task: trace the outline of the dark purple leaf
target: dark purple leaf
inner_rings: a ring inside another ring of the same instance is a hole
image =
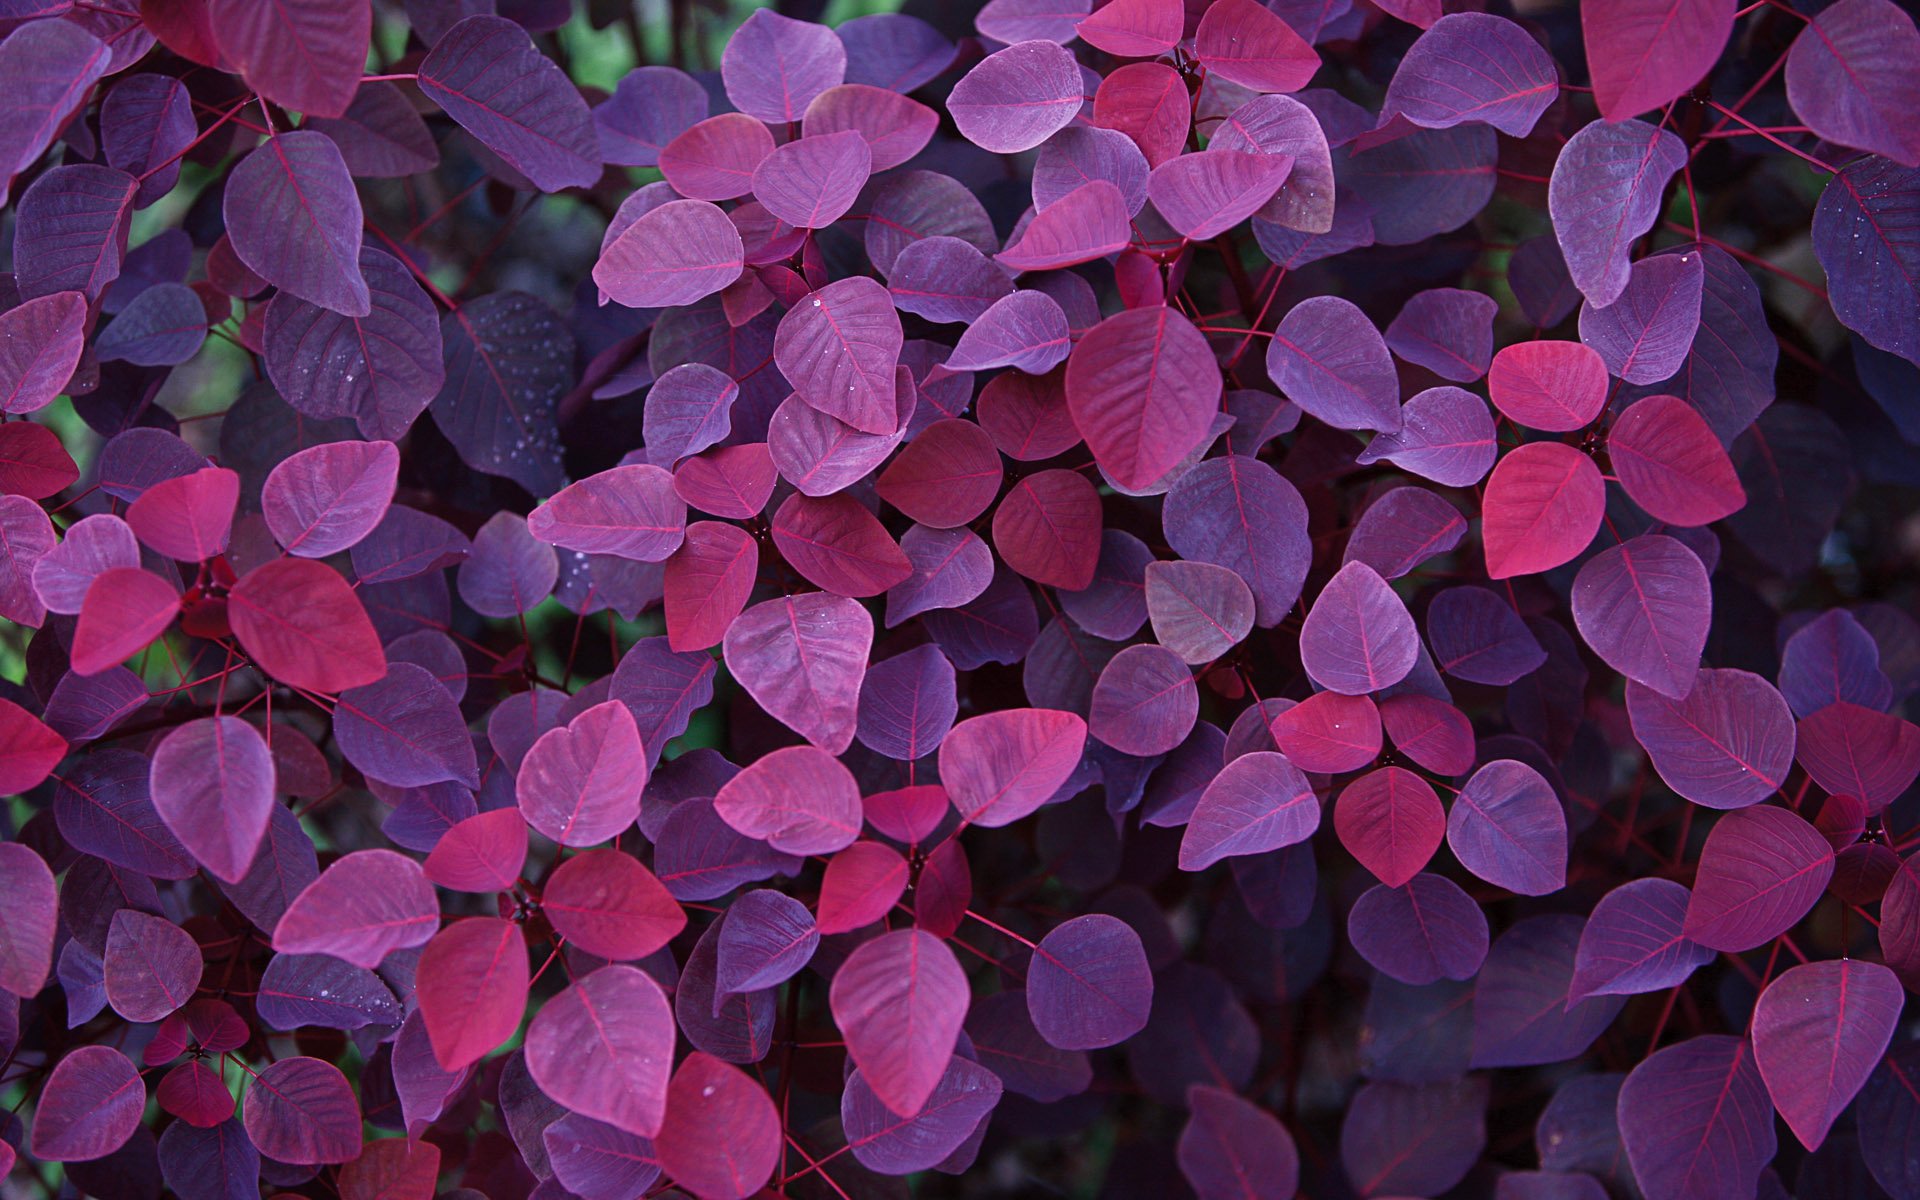
[[[1443,16],[1416,40],[1395,72],[1382,109],[1382,120],[1399,115],[1424,128],[1445,128],[1464,123],[1484,122],[1515,138],[1525,138],[1558,94],[1555,62],[1524,28],[1509,20],[1488,14],[1467,12]]]
[[[466,129],[545,192],[593,184],[601,177],[601,151],[591,113],[567,75],[533,46],[524,29],[502,18],[479,14],[458,23],[439,39],[418,70],[421,90]]]
[[[470,468],[511,479],[537,495],[551,494],[564,484],[555,420],[557,401],[572,382],[573,337],[545,303],[523,292],[499,292],[468,303],[442,320],[444,383],[431,405],[433,420]]]
[[[1627,285],[1615,300],[1600,308],[1591,299],[1582,307],[1579,323],[1581,341],[1598,352],[1610,373],[1630,384],[1653,384],[1672,376],[1684,362],[1699,328],[1705,275],[1702,257],[1692,252],[1675,255],[1657,255],[1632,264]]]
[[[362,237],[360,200],[338,148],[323,134],[298,129],[269,139],[234,168],[225,192],[223,212],[234,252],[251,271],[288,293],[347,317],[367,317],[371,312],[370,291],[359,264]]]
[[[1468,980],[1479,970],[1489,950],[1486,920],[1475,903],[1454,882],[1423,871],[1398,888],[1379,884],[1361,896],[1349,913],[1347,931],[1355,950],[1377,970],[1405,984],[1420,986],[1442,979]]]
[[[1621,1087],[1618,1102],[1619,1135],[1635,1179],[1648,1200],[1671,1200],[1737,1194],[1756,1187],[1760,1173],[1776,1150],[1771,1105],[1750,1044],[1743,1038],[1706,1034],[1660,1050],[1636,1066]]]

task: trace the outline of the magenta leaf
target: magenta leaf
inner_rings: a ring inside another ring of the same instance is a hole
[[[1801,964],[1784,971],[1765,988],[1755,1005],[1752,1028],[1754,1058],[1774,1104],[1796,1136],[1810,1150],[1819,1148],[1836,1118],[1849,1105],[1889,1046],[1905,997],[1893,972],[1879,964],[1842,959]]]
[[[294,896],[273,930],[273,948],[280,953],[325,953],[362,967],[375,968],[394,950],[424,945],[440,924],[438,906],[432,887],[416,862],[389,850],[364,850],[344,855]]]
[[[206,0],[206,17],[216,36],[219,50],[255,89],[279,105],[321,118],[341,117],[352,100],[369,48],[371,22],[368,3],[353,2],[331,4],[308,0],[258,5],[242,0]]]
[[[0,989],[22,998],[31,998],[41,990],[52,966],[57,911],[53,876],[46,863],[28,847],[12,842],[0,844],[0,882],[12,902],[0,920]]]
[[[1222,0],[1207,7],[1195,33],[1195,54],[1211,74],[1257,92],[1294,92],[1307,85],[1322,63],[1310,45],[1276,13],[1253,0]]]
[[[1735,10],[1724,0],[1626,0],[1582,11],[1582,25],[1589,62],[1597,64],[1592,70],[1596,104],[1608,122],[1617,122],[1660,107],[1692,88],[1717,60],[1731,32]]]
[[[362,1143],[359,1103],[345,1077],[332,1064],[307,1056],[279,1059],[251,1078],[241,1114],[248,1138],[261,1153],[285,1163],[307,1165],[350,1162],[360,1154]]]
[[[638,815],[639,793],[648,778],[648,759],[632,712],[619,700],[608,700],[583,711],[565,726],[544,731],[521,762],[514,788],[520,812],[532,828],[564,846],[589,846],[606,841],[631,825]]]
[[[94,677],[115,667],[148,646],[171,626],[179,610],[179,597],[172,586],[153,573],[137,567],[118,567],[99,572],[88,586],[74,633],[71,662],[75,674]],[[17,541],[10,548],[17,554],[21,548]]]
[[[81,1046],[60,1060],[48,1078],[34,1117],[29,1151],[41,1161],[74,1162],[104,1158],[119,1149],[136,1132],[146,1101],[145,1087],[134,1066],[119,1050],[104,1046]]]
[[[163,556],[183,562],[200,562],[215,557],[227,548],[240,487],[239,475],[227,468],[207,467],[193,473],[159,481],[149,488],[127,508],[126,521],[143,544]]]
[[[611,964],[580,979],[542,1007],[527,1031],[526,1050],[528,1070],[545,1093],[572,1111],[642,1137],[659,1135],[664,1118],[674,1041],[673,1017],[664,992],[648,975],[631,967]]]
[[[1531,428],[1555,432],[1576,431],[1595,419],[1607,402],[1609,387],[1605,360],[1590,346],[1581,343],[1553,340],[1539,340],[1507,346],[1494,357],[1486,380],[1493,405],[1509,418]]]
[[[666,561],[663,578],[663,605],[671,649],[678,651],[703,650],[721,642],[726,630],[745,607],[754,584],[759,561],[757,543],[743,530],[717,522],[696,522],[688,526],[682,546]]]
[[[453,922],[429,941],[419,960],[416,986],[419,1007],[438,1063],[445,1071],[458,1071],[479,1061],[517,1032],[528,1001],[529,967],[521,927],[509,921],[490,917],[475,917]]]
[[[659,880],[635,859],[616,850],[593,850],[565,859],[554,872],[543,895],[543,910],[563,935],[589,953],[617,961],[645,958],[665,945],[685,927],[686,915]]]
[[[1707,422],[1692,406],[1674,396],[1654,395],[1633,403],[1612,425],[1607,442],[1610,462],[1628,495],[1649,515],[1676,526],[1702,526],[1730,516],[1746,504],[1746,494],[1729,457]]]
[[[895,369],[899,362],[903,339],[899,318],[885,289],[870,279],[856,277],[830,284],[807,297],[780,320],[774,351],[779,368],[807,404],[864,432],[883,433],[897,428]]]
[[[1852,795],[1862,801],[1870,813],[1882,810],[1908,789],[1920,773],[1920,729],[1897,717],[1843,701],[1826,706],[1798,722],[1796,756],[1814,780],[1831,793]]]
[[[1711,949],[1737,952],[1761,945],[1791,928],[1814,906],[1834,871],[1834,850],[1808,822],[1781,807],[1757,806],[1725,814],[1716,822],[1700,852],[1699,865],[1682,932],[1690,940]]]
[[[796,228],[811,229],[825,228],[846,213],[874,168],[872,152],[864,135],[852,129],[818,134],[809,129],[807,136],[777,148],[756,166],[753,176],[753,194],[776,219]]]
[[[457,122],[544,192],[594,184],[601,175],[601,152],[591,112],[561,68],[534,47],[524,30],[510,21],[482,13],[459,22],[436,42],[419,69],[419,88]]]
[[[1080,185],[1038,211],[1017,239],[994,258],[1009,271],[1022,272],[1053,270],[1092,261],[1126,248],[1132,238],[1127,203],[1119,188],[1104,179],[1096,178]]]
[[[966,1014],[968,993],[965,977],[951,951],[938,939],[920,930],[896,930],[862,944],[844,961],[834,975],[830,995],[833,1018],[847,1041],[848,1052],[881,1103],[898,1115],[919,1113],[940,1082]]]
[[[1087,734],[1086,721],[1073,713],[1041,709],[1007,709],[970,718],[952,727],[939,749],[940,774],[956,809],[971,823],[989,827],[1004,826],[1033,812],[1052,797],[1079,764]]]
[[[1524,444],[1501,457],[1487,481],[1481,530],[1488,576],[1496,580],[1548,570],[1574,559],[1591,543],[1604,515],[1605,483],[1592,460],[1563,443],[1537,442]],[[1631,577],[1621,565],[1594,575],[1595,587]],[[1624,558],[1614,546],[1615,559]],[[1603,594],[1613,599],[1611,588]]]
[[[1200,443],[1208,429],[1221,392],[1220,370],[1203,336],[1181,314],[1165,306],[1126,311],[1103,321],[1076,343],[1067,365],[1067,397],[1073,420],[1104,470],[1122,486],[1140,488],[1155,483]]]
[[[669,1086],[666,1117],[654,1146],[663,1172],[696,1195],[717,1200],[746,1200],[770,1180],[780,1161],[781,1123],[778,1111],[764,1089],[743,1071],[697,1050],[682,1061]]]
[[[1341,791],[1333,813],[1334,827],[1343,846],[1388,888],[1402,888],[1425,867],[1439,847],[1446,830],[1446,813],[1432,787],[1421,776],[1403,768],[1390,765],[1360,777]]]
[[[862,819],[858,787],[850,773],[833,756],[811,746],[796,746],[775,750],[732,778],[714,795],[715,808],[721,819],[745,836],[765,841],[776,850],[799,855],[827,854],[849,845],[859,834]]]
[[[1638,1185],[1649,1200],[1671,1200],[1738,1193],[1756,1184],[1776,1148],[1771,1107],[1752,1047],[1745,1038],[1704,1034],[1661,1050],[1636,1065],[1621,1088],[1618,1103],[1619,1138]]]

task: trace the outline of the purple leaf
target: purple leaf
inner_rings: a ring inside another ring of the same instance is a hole
[[[824,593],[809,593],[754,605],[733,622],[724,639],[724,655],[727,668],[762,708],[817,746],[834,754],[845,752],[854,734],[858,693],[872,639],[872,620],[857,601]]]
[[[359,195],[335,144],[323,134],[300,129],[272,137],[233,168],[223,199],[227,232],[237,257],[254,273],[288,293],[348,317],[367,317],[372,311],[370,291],[359,264],[362,234]]]
[[[1574,914],[1551,914],[1524,919],[1497,938],[1475,983],[1471,1066],[1476,1069],[1539,1065],[1579,1058],[1615,1019],[1626,1000],[1607,997],[1574,1000],[1569,992],[1576,970],[1576,950],[1583,940],[1585,921]]]
[[[354,417],[365,436],[391,440],[401,438],[446,382],[440,321],[432,302],[402,263],[380,249],[363,245],[358,264],[369,291],[370,314],[361,318],[345,316],[282,291],[267,307],[264,328],[266,370],[278,391],[298,412],[314,418]]]
[[[1620,1139],[1635,1180],[1648,1200],[1681,1200],[1738,1194],[1756,1188],[1761,1171],[1773,1157],[1776,1147],[1770,1100],[1746,1038],[1704,1034],[1661,1050],[1634,1067],[1621,1088],[1617,1107]]]
[[[659,1178],[660,1165],[650,1140],[624,1131],[612,1125],[569,1113],[545,1128],[541,1137],[556,1182],[584,1200],[624,1200],[641,1195]]]
[[[644,427],[647,461],[655,466],[670,468],[682,459],[706,449],[726,438],[730,430],[730,411],[739,394],[738,384],[723,372],[703,363],[686,363],[673,367],[655,380],[646,397]]]
[[[1581,310],[1579,325],[1581,341],[1597,351],[1611,374],[1631,384],[1653,384],[1672,376],[1684,362],[1699,329],[1704,276],[1703,259],[1694,253],[1653,256],[1632,264],[1627,285],[1615,301],[1599,308],[1590,300]]]
[[[1155,208],[1174,229],[1191,241],[1206,241],[1226,232],[1264,206],[1284,182],[1294,162],[1290,155],[1218,149],[1210,149],[1168,160],[1152,170],[1147,190]]]
[[[1042,375],[1067,359],[1072,344],[1066,315],[1057,301],[1041,291],[1023,290],[1001,296],[971,319],[945,364],[947,369],[973,371],[997,367],[1011,367],[1031,375]]]
[[[27,847],[14,841],[0,845],[0,882],[11,902],[0,922],[0,989],[22,998],[31,998],[40,992],[51,968],[57,913],[53,876],[45,861]]]
[[[966,528],[943,530],[916,525],[903,534],[899,545],[913,569],[911,577],[887,590],[886,626],[892,628],[914,615],[938,609],[957,608],[977,599],[989,586],[995,569],[992,552],[983,540]]]
[[[956,808],[969,823],[986,827],[1001,827],[1028,815],[1047,802],[1072,775],[1081,760],[1088,726],[1078,715],[1053,709],[1005,709],[973,717],[954,726],[939,746],[940,776]]]
[[[1693,87],[1717,60],[1730,35],[1735,10],[1730,0],[1626,0],[1581,11],[1582,27],[1598,107],[1608,122],[1625,123],[1625,119],[1665,105]]]
[[[1371,208],[1373,240],[1382,245],[1409,245],[1463,226],[1484,208],[1494,191],[1498,147],[1496,135],[1491,127],[1470,124],[1447,129],[1417,129],[1378,144],[1353,146],[1340,182]]]
[[[809,104],[822,92],[845,81],[847,51],[831,30],[813,23],[794,20],[769,10],[756,10],[729,37],[721,61],[721,73],[728,98],[744,112],[772,124],[799,122]]]
[[[400,178],[433,170],[441,161],[432,133],[406,94],[392,82],[361,82],[345,112],[338,118],[310,117],[302,126],[327,135],[336,143],[351,173],[358,178]]]
[[[242,1117],[247,1134],[262,1154],[284,1163],[307,1165],[352,1162],[362,1149],[361,1116],[358,1101],[345,1077],[331,1063],[298,1055],[273,1062],[253,1078],[245,1096]]]
[[[1552,58],[1526,30],[1512,21],[1488,14],[1467,12],[1445,15],[1427,29],[1408,50],[1389,85],[1381,114],[1382,121],[1399,115],[1424,128],[1446,128],[1463,123],[1484,122],[1515,138],[1525,138],[1558,95],[1558,75]]]
[[[334,713],[334,731],[345,757],[368,776],[398,787],[420,787],[443,781],[454,781],[473,789],[479,782],[471,740],[454,699],[427,670],[411,663],[393,662],[382,681],[341,692]]]
[[[978,63],[955,85],[946,106],[962,136],[988,152],[1003,154],[1031,149],[1071,122],[1083,104],[1083,84],[1073,56],[1052,41],[1026,40],[1005,47]]]
[[[167,76],[143,73],[129,76],[110,90],[100,109],[101,140],[108,164],[137,177],[152,171],[141,183],[135,206],[144,207],[172,191],[180,175],[176,157],[185,151],[198,132],[190,95],[182,81]]]
[[[1348,935],[1357,953],[1382,973],[1407,985],[1423,986],[1443,978],[1461,980],[1472,978],[1488,955],[1488,925],[1478,906],[1456,885],[1442,876],[1421,872],[1400,887],[1376,886],[1361,896],[1348,915]]]
[[[898,1116],[882,1103],[857,1069],[848,1077],[841,1100],[841,1122],[854,1158],[870,1170],[886,1175],[906,1175],[938,1166],[984,1125],[1002,1093],[1002,1083],[995,1073],[957,1054],[953,1056],[923,1107],[911,1117]]]
[[[934,236],[909,243],[894,260],[889,277],[889,290],[896,307],[938,323],[972,322],[999,300],[1012,294],[1012,284],[1007,274],[970,243],[956,237]]]
[[[1568,996],[1570,1003],[1592,995],[1630,995],[1660,990],[1683,983],[1696,969],[1714,960],[1714,952],[1687,939],[1682,930],[1691,893],[1682,885],[1669,880],[1650,878],[1631,881],[1612,890],[1597,903],[1580,934]]]
[[[1254,0],[1222,0],[1207,7],[1195,32],[1194,53],[1210,74],[1257,92],[1281,93],[1298,91],[1310,81],[1320,66],[1320,56],[1282,18]]]
[[[265,834],[274,800],[275,770],[271,752],[254,727],[231,716],[201,718],[176,727],[154,748],[150,794],[156,811],[192,855],[217,878],[235,884],[245,877]]]
[[[1306,672],[1318,685],[1349,696],[1385,690],[1407,676],[1419,654],[1418,634],[1404,605],[1380,576],[1363,562],[1349,562],[1339,571],[1318,596],[1301,629],[1301,656]]]
[[[1253,593],[1234,571],[1206,562],[1150,562],[1145,571],[1145,598],[1156,639],[1190,665],[1203,665],[1220,657],[1244,639],[1251,630],[1255,613]]]
[[[578,552],[609,555],[641,562],[661,562],[682,544],[686,523],[686,506],[673,489],[672,475],[660,467],[647,465],[618,466],[569,485],[528,515],[526,530],[541,542]]]
[[[1201,1200],[1288,1200],[1297,1192],[1300,1162],[1291,1135],[1273,1115],[1230,1092],[1214,1086],[1195,1085],[1188,1090],[1187,1101],[1191,1114],[1178,1140],[1177,1155],[1182,1173]]]
[[[1044,210],[1095,179],[1113,184],[1121,193],[1123,206],[1129,216],[1137,215],[1147,199],[1149,170],[1145,157],[1131,139],[1119,131],[1074,124],[1056,132],[1040,146],[1033,169],[1033,202],[1036,210]]]
[[[658,1135],[664,1118],[675,1033],[672,1013],[660,986],[643,972],[629,966],[611,965],[587,974],[540,1008],[526,1035],[527,1068],[544,1092],[574,1112],[644,1138]]]
[[[392,501],[400,464],[400,453],[391,441],[329,443],[303,450],[282,461],[268,476],[262,492],[262,506],[269,528],[287,552],[306,558],[323,558],[357,544],[379,525]]]
[[[1463,1078],[1428,1084],[1377,1082],[1364,1085],[1351,1101],[1341,1127],[1340,1156],[1347,1178],[1362,1196],[1436,1195],[1451,1189],[1466,1175],[1486,1145],[1487,1084],[1483,1078]]]
[[[74,290],[94,299],[120,275],[137,181],[126,173],[96,164],[67,164],[44,173],[21,196],[15,209],[14,278],[21,297],[28,300]],[[357,207],[357,196],[348,201]]]
[[[442,319],[442,334],[446,382],[432,402],[432,419],[473,469],[510,478],[538,496],[556,491],[564,484],[554,413],[561,395],[572,383],[573,336],[544,302],[522,292],[500,292],[471,301]]]
[[[1821,11],[1795,39],[1787,58],[1786,81],[1789,100],[1794,110],[1816,135],[1824,140],[1877,153],[1909,167],[1920,166],[1920,142],[1902,116],[1920,102],[1912,67],[1920,58],[1920,35],[1911,16],[1887,0],[1849,0]]]
[[[595,184],[601,174],[601,152],[591,112],[566,74],[533,46],[525,31],[508,19],[479,14],[461,21],[440,38],[419,66],[420,90],[470,133],[545,192]]]
[[[1636,120],[1597,122],[1582,127],[1566,142],[1552,170],[1548,210],[1573,283],[1594,305],[1611,305],[1628,286],[1630,244],[1653,227],[1667,182],[1687,162],[1683,143],[1675,134]],[[1622,19],[1645,2],[1632,0],[1609,8],[1608,21]],[[1719,7],[1724,0],[1654,0],[1686,8]],[[1636,109],[1612,114],[1618,117],[1630,116]]]
[[[284,954],[325,953],[362,967],[375,968],[393,951],[422,945],[432,937],[439,924],[437,898],[419,866],[412,860],[389,850],[355,851],[337,860],[295,896],[273,930],[273,949]]]
[[[0,47],[0,71],[12,83],[5,105],[5,134],[0,136],[0,198],[4,196],[13,178],[33,165],[84,103],[91,88],[111,67],[110,48],[74,23],[47,20],[30,22],[12,29]]]
[[[620,79],[612,96],[592,109],[602,155],[609,164],[631,166],[657,166],[660,150],[685,130],[708,116],[710,102],[706,91],[687,73],[668,66],[640,66]]]
[[[1551,784],[1533,768],[1515,760],[1497,760],[1475,772],[1456,799],[1448,818],[1448,843],[1463,865],[1483,880],[1524,895],[1545,895],[1565,885],[1568,839],[1565,814]]]
[[[1912,236],[1912,215],[1920,206],[1920,170],[1900,167],[1871,155],[1854,161],[1834,175],[1823,191],[1813,217],[1812,232],[1814,251],[1828,278],[1833,312],[1840,322],[1875,347],[1920,362],[1920,269],[1920,239]]]
[[[1809,823],[1782,807],[1758,806],[1727,813],[1716,822],[1700,852],[1698,869],[1682,932],[1692,942],[1717,950],[1739,952],[1761,945],[1791,928],[1813,907],[1833,874],[1834,850]]]
[[[1168,492],[1163,517],[1169,544],[1182,558],[1220,565],[1239,575],[1255,594],[1257,625],[1276,625],[1298,598],[1310,563],[1306,508],[1296,489],[1265,463],[1251,457],[1228,455],[1205,461],[1181,477]]]
[[[1463,680],[1496,686],[1507,686],[1541,666],[1548,656],[1510,603],[1486,588],[1460,586],[1446,589],[1434,597],[1427,612],[1428,638],[1437,667]]]
[[[805,967],[820,942],[813,915],[798,901],[768,888],[750,891],[729,907],[717,945],[716,995],[756,991],[779,985]]]
[[[901,323],[886,290],[869,278],[855,277],[837,281],[811,294],[781,319],[775,341],[775,355],[779,368],[807,404],[864,432],[886,433],[898,428],[895,373],[902,347]]]
[[[1106,914],[1093,914],[1074,918],[1055,927],[1034,949],[1027,979],[1026,1000],[1036,1030],[1048,1044],[1063,1050],[1089,1050],[1121,1043],[1145,1027],[1152,1006],[1153,980],[1139,936],[1127,923]]]
[[[146,1089],[132,1062],[116,1048],[94,1045],[77,1048],[60,1060],[45,1083],[34,1116],[29,1152],[36,1158],[51,1162],[75,1162],[104,1158],[125,1144],[139,1126],[146,1101]]]
[[[807,139],[844,132],[856,132],[868,147],[873,172],[889,169],[911,160],[925,148],[938,125],[938,114],[931,108],[884,88],[848,82],[824,92],[808,106],[803,126]]]
[[[741,276],[744,252],[737,228],[718,208],[702,199],[674,200],[644,213],[606,246],[593,270],[593,279],[610,298],[629,307],[642,308],[691,304],[729,285]]]
[[[1832,703],[1844,702],[1878,710],[1887,708],[1892,697],[1892,685],[1882,668],[1880,651],[1871,634],[1850,613],[1834,608],[1795,630],[1781,651],[1779,689],[1797,717],[1807,717]],[[42,568],[36,568],[36,588]],[[67,535],[69,543],[74,535],[71,528]]]
[[[1890,1044],[1905,996],[1894,973],[1880,964],[1843,959],[1806,963],[1785,970],[1762,992],[1753,1010],[1752,1031],[1754,1058],[1774,1104],[1803,1146],[1818,1150],[1833,1123],[1858,1092]]]
[[[648,776],[648,757],[631,711],[619,700],[608,700],[585,710],[564,726],[547,730],[534,743],[519,767],[515,790],[518,807],[530,826],[562,846],[589,846],[609,840],[633,823],[639,813],[639,793]]]
[[[1179,864],[1182,870],[1197,871],[1228,857],[1259,854],[1305,841],[1319,827],[1320,803],[1306,777],[1280,753],[1260,751],[1236,757],[1206,786],[1190,818],[1180,848]]]
[[[756,166],[753,176],[753,194],[775,218],[796,228],[819,229],[832,224],[848,211],[875,165],[866,138],[853,129],[836,132],[813,134],[777,148]]]
[[[1628,683],[1625,696],[1634,736],[1646,750],[1661,778],[1681,796],[1711,809],[1737,809],[1761,802],[1783,785],[1794,761],[1796,736],[1791,713],[1779,693],[1759,677],[1741,670],[1701,670],[1684,698],[1676,701],[1640,683]]]
[[[126,305],[95,341],[95,352],[102,362],[124,361],[143,366],[172,366],[186,362],[197,353],[206,336],[207,315],[197,294],[182,283],[159,283],[145,289]]]
[[[1869,813],[1879,812],[1905,793],[1920,773],[1920,728],[1895,716],[1842,701],[1826,706],[1798,723],[1796,753],[1801,764],[1812,778],[1830,793],[1852,795],[1864,802]]]
[[[1200,697],[1191,672],[1178,655],[1158,645],[1135,645],[1120,652],[1106,665],[1092,691],[1089,731],[1109,747],[1141,757],[1167,753],[1182,742],[1194,726]]]
[[[862,819],[859,789],[851,773],[832,756],[812,746],[788,746],[765,755],[729,780],[714,797],[715,810],[722,820],[744,836],[764,841],[778,851],[799,855],[829,854],[851,844],[859,835]]]
[[[1643,535],[1602,551],[1581,568],[1573,587],[1572,604],[1575,622],[1584,640],[1612,667],[1631,680],[1671,698],[1684,698],[1692,689],[1707,636],[1712,606],[1707,572],[1693,552],[1674,539],[1658,535]]]
[[[0,411],[14,415],[34,412],[53,402],[66,387],[84,349],[88,304],[81,292],[64,291],[33,298],[0,314]]]
[[[371,28],[369,5],[359,0],[339,4],[308,0],[259,5],[243,0],[207,0],[205,16],[216,37],[219,49],[255,90],[281,106],[322,118],[340,117],[350,105],[367,57]]]
[[[1433,288],[1418,293],[1408,300],[1385,332],[1385,340],[1394,354],[1453,382],[1468,383],[1485,376],[1493,355],[1493,321],[1498,309],[1497,302],[1485,294],[1453,288]],[[1410,423],[1414,418],[1411,400],[1403,411],[1403,419]]]
[[[268,964],[260,978],[256,1007],[262,1021],[273,1030],[296,1030],[309,1025],[347,1030],[373,1025],[394,1026],[406,1016],[393,994],[374,972],[327,955],[276,955]]]
[[[867,672],[859,696],[857,734],[861,743],[877,753],[904,762],[913,762],[935,751],[951,730],[957,710],[954,668],[936,646],[920,646],[875,664]]]
[[[1365,466],[1385,459],[1413,473],[1446,486],[1469,486],[1484,478],[1493,465],[1498,449],[1494,424],[1485,402],[1475,395],[1457,387],[1440,386],[1417,393],[1401,409],[1403,424],[1397,432],[1377,434],[1355,461]]]
[[[848,1053],[881,1103],[897,1114],[910,1115],[920,1111],[939,1085],[965,1017],[969,995],[965,977],[951,951],[938,939],[923,931],[900,929],[859,945],[835,972],[829,996],[833,1016],[847,1043]]]
[[[1392,435],[1402,429],[1397,380],[1386,343],[1370,321],[1350,301],[1324,295],[1297,304],[1282,321],[1267,349],[1267,371],[1288,399],[1310,414],[1340,429],[1378,429]]]
[[[1089,262],[1125,249],[1131,241],[1131,227],[1125,199],[1117,187],[1101,178],[1083,184],[1038,211],[1017,239],[994,258],[1004,267],[1015,272],[1052,270]]]
[[[1313,111],[1292,96],[1259,96],[1238,107],[1216,126],[1208,145],[1213,149],[1254,150],[1268,155],[1281,154],[1293,156],[1294,166],[1278,194],[1256,215],[1258,219],[1306,235],[1326,234],[1333,229],[1335,217],[1335,177],[1327,135]]]

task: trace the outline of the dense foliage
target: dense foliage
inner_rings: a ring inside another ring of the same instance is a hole
[[[948,0],[834,23],[664,5],[665,34],[620,4],[519,0],[0,0],[0,165],[11,266],[0,302],[0,613],[14,628],[1,689],[0,1163],[21,1195],[514,1199],[950,1195],[1920,1199],[1920,1050],[1900,1012],[1920,973],[1920,730],[1901,716],[1920,684],[1920,31],[1891,0],[1609,0],[1471,12],[1449,0]]]

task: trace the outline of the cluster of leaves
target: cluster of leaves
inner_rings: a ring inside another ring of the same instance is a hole
[[[563,0],[338,0],[3,0],[0,145],[12,270],[0,295],[0,614],[23,631],[0,705],[0,791],[14,795],[0,855],[0,1167],[108,1200],[237,1200],[270,1190],[357,1200],[905,1195],[910,1174],[980,1194],[1569,1198],[1920,1197],[1920,1042],[1896,1038],[1905,989],[1920,987],[1920,730],[1899,714],[1920,685],[1911,524],[1920,462],[1920,31],[1891,0],[1598,0],[1500,15],[1431,0],[993,0],[823,25],[759,10],[733,30],[713,72],[640,65],[601,93],[570,79],[568,48],[599,34]]]

